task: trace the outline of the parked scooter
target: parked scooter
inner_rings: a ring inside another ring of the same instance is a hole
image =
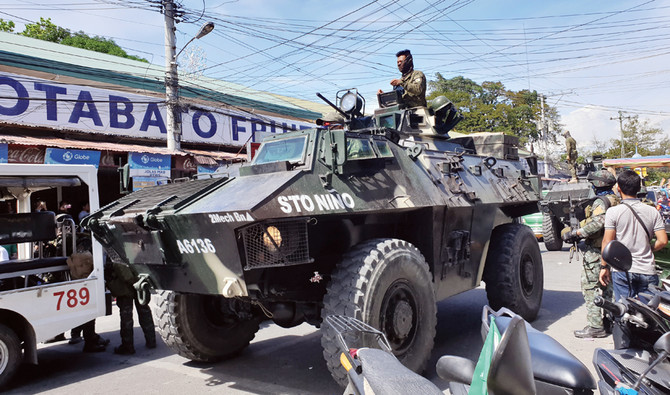
[[[595,388],[593,379],[585,366],[550,337],[533,329],[529,324],[525,324],[512,312],[500,312],[490,313],[485,311],[483,331],[488,331],[488,323],[491,316],[498,316],[495,321],[503,336],[492,358],[487,383],[490,392],[496,394],[591,394]],[[630,298],[621,303],[613,303],[600,299],[599,303],[618,318],[618,324],[626,329],[633,340],[628,348],[617,350],[595,349],[593,362],[599,375],[598,389],[601,394],[666,394],[670,392],[670,364],[667,359],[670,351],[670,334],[664,321],[652,308],[636,299]],[[452,394],[465,394],[470,380],[469,370],[474,371],[474,363],[459,357],[445,356],[438,361],[438,375],[449,382]],[[619,270],[630,270],[631,260],[630,251],[618,241],[613,241],[603,252],[603,259]],[[505,366],[510,375],[500,375],[497,371],[508,354],[530,354],[529,358],[521,363]],[[511,381],[518,381],[517,386],[507,383],[507,388],[500,388],[500,382]],[[520,339],[510,346],[505,340],[505,336]],[[548,351],[547,344],[558,344],[557,351]]]
[[[427,379],[405,367],[393,354],[389,342],[382,332],[355,318],[337,315],[331,315],[326,318],[327,323],[336,332],[340,345],[340,363],[347,372],[348,384],[343,394],[368,395],[372,394],[385,395],[424,394],[428,395],[435,394],[440,395],[444,393]]]
[[[654,309],[629,297],[624,303],[603,302],[603,306],[617,316],[621,325],[631,326],[631,334],[645,340],[634,347],[620,350],[595,349],[593,362],[598,372],[599,380],[597,384],[586,367],[575,357],[554,339],[534,329],[519,316],[505,308],[495,312],[485,305],[482,317],[482,333],[485,338],[489,331],[491,317],[495,317],[495,322],[502,335],[491,359],[486,382],[489,394],[501,395],[550,394],[592,394],[597,388],[601,394],[670,394],[670,333],[664,332],[664,321]],[[340,316],[328,316],[327,322],[338,334],[342,351],[340,360],[350,379],[345,394],[405,394],[409,393],[440,394],[440,390],[429,381],[406,368],[394,357],[383,333],[353,318]],[[475,370],[475,363],[462,357],[444,356],[438,362],[436,369],[439,376],[449,383],[451,394],[466,395]],[[622,243],[615,242],[603,255],[608,262],[619,270],[628,270],[630,266],[630,253],[620,249]],[[646,348],[638,348],[641,343]]]

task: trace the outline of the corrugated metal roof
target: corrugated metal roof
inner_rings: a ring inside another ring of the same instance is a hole
[[[8,33],[0,31],[0,63],[9,66],[80,78],[105,83],[111,83],[136,89],[154,92],[164,92],[165,67],[105,54]],[[195,81],[180,77],[181,97],[189,97],[262,111],[307,120],[314,120],[331,109],[327,105],[256,90],[228,81],[218,80],[202,76]]]
[[[198,163],[211,165],[216,162],[206,159],[242,161],[246,159],[246,155],[220,151],[209,151],[193,149],[177,151],[169,151],[164,147],[147,146],[136,144],[124,144],[99,141],[87,141],[45,136],[43,137],[21,136],[0,134],[0,143],[10,144],[31,145],[43,145],[49,147],[68,149],[80,149],[102,151],[125,152],[134,152],[160,154],[168,154],[180,156],[194,155]]]

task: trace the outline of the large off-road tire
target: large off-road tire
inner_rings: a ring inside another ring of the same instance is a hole
[[[360,244],[347,253],[334,272],[328,285],[322,312],[323,323],[321,340],[325,360],[333,377],[340,385],[345,386],[347,382],[347,376],[339,361],[340,346],[336,334],[327,324],[325,318],[333,314],[349,316],[359,319],[384,332],[390,343],[394,353],[405,366],[418,373],[423,371],[433,347],[436,330],[436,304],[432,277],[425,259],[419,250],[409,243],[398,239],[375,239]]]
[[[502,307],[506,307],[518,314],[528,321],[532,321],[536,318],[541,306],[543,291],[543,270],[541,254],[538,243],[529,227],[514,223],[502,225],[494,229],[491,238],[484,270],[484,278],[488,300],[491,307],[496,310]]]
[[[543,220],[542,224],[543,236],[543,241],[547,250],[550,251],[557,251],[561,250],[563,246],[563,242],[560,233],[561,229],[560,222],[552,215],[543,212]]]
[[[247,320],[242,320],[232,314],[225,314],[221,308],[221,304],[226,302],[223,297],[214,295],[187,294],[169,291],[158,291],[156,300],[157,308],[156,314],[158,330],[163,340],[173,351],[186,358],[200,362],[214,362],[234,355],[246,347],[254,337],[259,328],[260,319],[256,318]]]
[[[22,358],[22,353],[20,341],[15,332],[10,328],[4,325],[0,324],[0,389],[3,389],[11,379],[20,365]]]

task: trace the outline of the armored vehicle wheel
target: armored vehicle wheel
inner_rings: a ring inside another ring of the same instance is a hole
[[[15,332],[7,326],[0,324],[0,389],[4,388],[11,379],[18,368],[21,361],[22,353],[19,339]]]
[[[332,314],[352,316],[365,322],[385,333],[394,353],[403,364],[415,372],[423,371],[433,346],[436,329],[436,304],[431,273],[423,255],[412,244],[396,239],[375,239],[360,244],[347,253],[339,266],[334,272],[325,297],[322,318]],[[344,387],[347,381],[346,371],[341,367],[339,360],[339,344],[335,332],[324,324],[322,328],[322,344],[327,365],[334,379]]]
[[[242,320],[231,313],[226,314],[222,302],[226,302],[225,298],[213,295],[185,294],[177,292],[159,291],[157,297],[157,325],[164,342],[173,350],[183,357],[200,362],[213,362],[232,356],[246,347],[254,337],[259,328],[260,319]]]
[[[560,222],[553,216],[547,213],[543,213],[543,224],[542,222],[543,239],[545,246],[548,251],[557,251],[562,249],[563,243],[560,234],[561,229],[560,226]]]
[[[532,231],[526,226],[514,223],[498,226],[493,230],[484,271],[484,278],[488,300],[491,307],[497,310],[502,307],[507,307],[530,322],[535,319],[540,309],[543,291],[543,271],[542,260],[538,243]]]

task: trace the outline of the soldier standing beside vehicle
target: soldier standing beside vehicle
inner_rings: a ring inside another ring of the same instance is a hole
[[[593,171],[586,177],[595,190],[597,197],[593,203],[585,209],[585,219],[580,225],[579,229],[566,228],[562,233],[563,240],[567,242],[574,242],[584,238],[584,243],[580,245],[583,255],[583,268],[581,276],[581,288],[587,311],[587,324],[583,329],[574,331],[574,335],[579,338],[599,338],[604,337],[608,334],[603,321],[603,310],[594,304],[595,297],[601,294],[607,300],[612,300],[612,286],[608,284],[604,285],[599,282],[601,255],[601,246],[603,238],[606,212],[609,208],[618,204],[619,200],[612,189],[616,182],[615,177],[609,172],[605,170]]]
[[[409,107],[428,106],[425,98],[426,90],[426,76],[420,71],[414,70],[413,59],[409,49],[396,52],[397,62],[397,66],[402,75],[401,79],[393,79],[390,82],[394,89],[400,91],[403,102]],[[384,93],[379,89],[378,94]]]
[[[566,158],[569,167],[571,178],[569,182],[574,183],[578,182],[577,176],[576,165],[578,155],[576,147],[576,141],[567,129],[563,134],[565,139],[566,147]]]
[[[133,327],[133,303],[137,310],[140,326],[144,334],[146,343],[146,347],[151,349],[156,347],[156,337],[154,324],[151,311],[148,305],[144,305],[140,304],[133,284],[137,279],[134,273],[127,265],[118,263],[109,263],[105,265],[105,278],[107,287],[115,298],[120,311],[120,329],[121,345],[114,348],[114,354],[129,355],[135,354]]]

